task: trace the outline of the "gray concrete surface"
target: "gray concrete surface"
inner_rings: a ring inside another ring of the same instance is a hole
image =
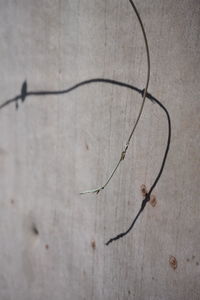
[[[199,145],[200,79],[199,0],[160,1],[144,0],[136,3],[144,23],[149,41],[152,68],[149,91],[161,100],[169,110],[172,120],[172,144],[164,173],[155,191],[157,206],[148,205],[132,232],[125,238],[107,247],[103,245],[109,238],[127,228],[138,210],[142,199],[140,189],[141,183],[150,186],[159,168],[166,142],[167,123],[164,114],[156,105],[146,102],[142,118],[125,160],[107,189],[98,195],[79,196],[78,191],[95,187],[104,182],[118,158],[139,110],[141,97],[125,89],[99,84],[84,87],[68,95],[30,98],[16,111],[13,104],[0,111],[0,270],[0,300],[54,300],[105,299],[200,300],[200,256]],[[140,28],[127,0],[85,0],[81,1],[49,0],[0,0],[0,77],[0,103],[19,93],[23,80],[27,79],[29,90],[50,89],[62,89],[84,79],[95,77],[107,77],[128,82],[143,89],[146,76],[146,61],[144,44]],[[174,256],[178,264],[175,270],[169,264],[169,256]]]

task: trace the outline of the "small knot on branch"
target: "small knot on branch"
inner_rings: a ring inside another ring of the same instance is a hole
[[[25,80],[22,85],[21,92],[21,98],[22,102],[24,102],[27,94],[27,83]]]
[[[148,192],[142,202],[141,207],[141,211],[143,211],[147,203],[150,199],[150,196]]]
[[[142,97],[144,97],[145,90],[144,88],[141,92]]]
[[[27,83],[28,82],[24,81],[21,88],[21,95],[17,96],[16,101],[15,99],[16,103],[16,110],[18,110],[19,104],[18,102],[21,97],[21,101],[24,102],[27,95]]]
[[[124,151],[126,150],[122,151],[121,156],[121,160],[124,160],[125,159],[126,151]]]
[[[126,152],[128,148],[128,144],[127,143],[124,149],[121,154],[121,158],[120,159],[121,161],[125,159]]]
[[[146,96],[146,97],[154,103],[155,103],[154,97],[149,93],[147,91]],[[141,92],[141,96],[144,97],[145,90],[144,88]]]

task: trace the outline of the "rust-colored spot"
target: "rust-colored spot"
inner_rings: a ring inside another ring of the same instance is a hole
[[[188,257],[187,259],[186,259],[188,263],[190,260]]]
[[[176,258],[174,256],[170,256],[169,259],[169,263],[172,269],[173,267],[174,271],[177,267],[178,265]]]
[[[155,207],[157,203],[157,200],[155,195],[151,195],[150,200],[151,201],[149,201],[152,207]]]
[[[93,249],[94,251],[96,248],[96,244],[95,240],[92,240],[91,245],[91,246]]]
[[[199,262],[196,262],[197,267],[199,264]]]
[[[140,189],[143,196],[144,198],[148,192],[147,189],[147,188],[145,184],[142,184]]]
[[[49,248],[49,245],[47,244],[46,243],[45,247],[48,251]]]

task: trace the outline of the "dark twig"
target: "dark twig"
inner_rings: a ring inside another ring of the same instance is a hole
[[[132,130],[130,134],[124,149],[121,154],[120,158],[117,164],[105,184],[99,188],[83,192],[84,193],[98,193],[105,188],[115,173],[120,164],[124,159],[129,146],[129,144],[135,131],[143,111],[145,100],[147,98],[153,102],[157,103],[164,111],[166,114],[168,122],[168,137],[167,144],[164,156],[162,162],[160,170],[156,178],[149,191],[145,196],[142,202],[141,207],[131,225],[126,231],[119,234],[115,237],[109,240],[106,244],[107,246],[112,242],[117,240],[123,237],[129,233],[133,227],[136,221],[145,207],[147,203],[150,199],[151,193],[155,187],[159,180],[162,174],[165,164],[167,156],[169,150],[171,135],[171,125],[169,113],[162,103],[150,94],[147,92],[149,83],[150,75],[150,58],[148,44],[146,35],[142,21],[138,12],[135,5],[132,0],[129,1],[132,7],[135,12],[141,27],[145,43],[147,59],[147,76],[145,88],[141,90],[129,84],[114,80],[101,78],[97,78],[86,80],[74,85],[68,89],[55,91],[27,91],[27,83],[26,81],[22,84],[21,93],[15,97],[11,99],[6,101],[0,106],[0,110],[14,102],[16,105],[16,109],[18,109],[19,102],[20,98],[23,103],[28,96],[38,96],[59,95],[68,93],[82,86],[87,85],[91,83],[95,83],[99,82],[106,83],[128,88],[137,92],[142,95],[142,103],[139,112]]]
[[[92,83],[96,83],[100,82],[119,86],[127,88],[137,92],[143,96],[144,92],[144,89],[142,90],[132,85],[123,82],[110,79],[100,78],[95,78],[80,82],[67,89],[63,90],[53,91],[33,91],[27,92],[27,84],[23,83],[21,90],[21,94],[20,94],[13,98],[4,102],[0,107],[0,109],[4,108],[12,103],[17,103],[21,99],[23,103],[27,97],[32,96],[39,96],[56,95],[60,95],[68,93],[82,86],[87,85]],[[160,170],[156,178],[149,191],[146,195],[142,202],[141,208],[132,223],[128,230],[124,232],[109,240],[106,244],[107,245],[114,241],[118,240],[126,235],[130,232],[139,216],[144,209],[146,205],[150,198],[152,192],[159,180],[162,174],[165,164],[170,145],[171,135],[171,123],[169,114],[167,110],[163,104],[157,99],[153,96],[147,92],[146,96],[151,102],[156,103],[163,109],[167,117],[168,123],[168,135],[167,144],[164,156],[162,162]]]
[[[161,167],[158,174],[149,191],[146,195],[142,202],[141,207],[132,223],[128,229],[126,231],[119,234],[115,237],[110,239],[106,244],[107,245],[108,245],[112,242],[118,240],[118,239],[123,237],[129,233],[133,227],[140,214],[141,214],[150,198],[152,192],[159,180],[162,174],[166,161],[167,155],[169,150],[171,139],[171,122],[169,114],[167,110],[163,104],[157,99],[155,97],[151,96],[153,101],[155,101],[164,111],[167,117],[168,125],[168,133],[167,144],[165,152],[161,165]],[[147,98],[149,98],[148,94],[147,93]]]

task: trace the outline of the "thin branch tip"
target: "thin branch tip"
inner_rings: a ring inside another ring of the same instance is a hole
[[[83,191],[79,193],[82,195],[91,193],[95,193],[98,194],[102,189],[103,191],[104,187],[100,187],[100,188],[89,190]]]

